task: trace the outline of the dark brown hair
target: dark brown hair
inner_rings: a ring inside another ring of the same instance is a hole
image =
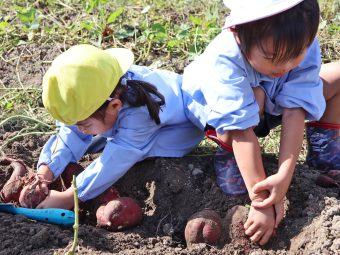
[[[117,86],[111,94],[110,97],[117,98],[133,107],[138,107],[146,105],[150,116],[155,122],[158,126],[160,124],[159,111],[161,110],[161,106],[165,104],[165,99],[163,95],[159,92],[155,86],[149,83],[143,81],[137,80],[125,80],[126,84],[122,84],[122,78]],[[97,111],[90,116],[98,119],[103,117],[105,113],[104,113],[109,103],[108,99],[99,107]]]
[[[252,47],[256,46],[263,50],[263,43],[265,39],[272,38],[273,42],[274,55],[272,57],[273,63],[281,63],[297,57],[301,54],[306,47],[310,46],[314,39],[318,30],[320,10],[317,0],[305,0],[288,10],[273,16],[252,22],[247,23],[235,26],[235,29],[240,40],[240,46],[243,53],[248,57]]]

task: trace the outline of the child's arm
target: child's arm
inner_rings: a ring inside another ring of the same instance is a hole
[[[279,164],[278,173],[268,177],[267,179],[256,184],[253,188],[253,192],[256,193],[262,192],[267,190],[270,194],[265,200],[252,204],[256,207],[261,208],[265,208],[277,203],[281,203],[286,194],[292,178],[296,164],[297,159],[302,145],[304,130],[305,111],[300,108],[293,108],[291,109],[285,108],[283,114],[280,149]]]
[[[248,235],[253,242],[257,242],[261,245],[263,245],[267,243],[272,236],[275,228],[274,227],[274,221],[275,215],[273,207],[262,209],[255,208],[251,206],[247,220],[245,224],[244,225],[245,230],[245,234]]]
[[[74,206],[74,193],[73,195],[74,190],[72,186],[65,191],[61,192],[53,190],[51,190],[49,194],[36,208],[53,208],[72,209]]]
[[[239,130],[229,131],[229,133],[224,133],[223,135],[217,134],[220,139],[224,142],[232,142],[233,149],[237,163],[248,190],[249,196],[253,203],[257,201],[262,201],[266,199],[268,195],[267,189],[257,193],[252,192],[252,189],[255,184],[265,179],[266,177],[261,157],[260,147],[256,136],[251,127],[245,130]],[[249,236],[252,241],[257,242],[261,245],[263,245],[268,242],[273,233],[275,224],[275,214],[273,206],[266,208],[255,208],[251,206],[250,212],[247,220],[244,226],[245,228],[245,233]]]
[[[83,155],[90,144],[93,136],[81,133],[76,126],[68,126],[58,122],[59,131],[57,135],[51,136],[44,146],[41,152],[38,163],[38,172],[41,170],[39,170],[44,164],[52,172],[54,180],[56,178],[62,173],[67,165],[71,162],[77,162]]]
[[[262,199],[267,198],[267,191],[260,192],[254,193],[252,189],[255,184],[267,178],[266,177],[262,161],[260,147],[258,140],[252,128],[250,128],[243,130],[233,130],[223,134],[223,135],[217,133],[217,135],[223,142],[227,143],[231,142],[236,160],[242,176],[248,191],[249,196],[252,201],[258,198]]]

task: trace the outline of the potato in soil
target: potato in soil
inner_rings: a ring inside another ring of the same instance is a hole
[[[141,209],[136,200],[128,197],[120,197],[116,199],[109,202],[108,204],[100,206],[97,210],[96,214],[97,218],[97,222],[98,226],[104,227],[110,230],[121,230],[139,224],[143,217],[142,209]]]
[[[217,245],[220,240],[222,232],[222,222],[220,217],[215,211],[208,209],[204,209],[192,215],[189,219],[185,228],[185,239],[188,247],[192,244],[201,243],[206,243],[212,245]]]

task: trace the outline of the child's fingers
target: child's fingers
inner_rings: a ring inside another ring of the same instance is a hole
[[[256,194],[260,192],[265,190],[269,190],[271,187],[268,182],[267,179],[264,180],[257,183],[253,186],[252,191]]]
[[[262,236],[261,240],[259,242],[260,245],[264,245],[269,241],[272,236],[273,232],[273,229],[268,229]]]
[[[45,208],[45,204],[43,200],[41,203],[37,205],[36,209],[44,209]]]
[[[253,242],[257,242],[261,239],[262,241],[261,237],[263,236],[263,231],[259,230],[255,232],[250,238],[251,241]]]
[[[42,183],[40,187],[41,187],[42,190],[46,196],[49,194],[49,190],[47,184],[46,183]]]
[[[270,194],[270,196],[262,201],[252,201],[252,204],[251,205],[255,208],[259,208],[261,209],[268,208],[273,205],[275,201],[274,200],[275,196],[272,194]]]
[[[256,224],[252,224],[245,230],[245,234],[249,236],[253,236],[256,231],[257,231],[258,227],[258,225]]]
[[[251,220],[248,218],[244,225],[244,229],[246,230],[253,224],[253,220]]]
[[[275,228],[278,228],[279,223],[280,223],[283,218],[284,214],[284,207],[282,206],[275,206],[275,211],[276,215],[275,222]]]

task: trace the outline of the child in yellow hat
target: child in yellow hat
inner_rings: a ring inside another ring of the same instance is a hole
[[[149,157],[181,157],[191,151],[204,137],[204,133],[190,122],[184,114],[181,85],[181,76],[172,72],[161,70],[152,70],[146,67],[133,65],[133,53],[126,49],[114,49],[102,50],[90,45],[77,45],[58,56],[53,62],[43,79],[43,90],[42,97],[44,105],[48,111],[57,121],[59,132],[48,140],[41,153],[38,164],[38,175],[42,182],[41,189],[46,189],[48,183],[57,179],[71,162],[77,162],[84,154],[91,144],[94,135],[100,135],[106,139],[106,144],[101,155],[77,176],[78,194],[80,201],[86,201],[97,197],[107,191],[118,180],[137,162]],[[50,190],[48,196],[36,208],[62,208],[69,209],[73,207],[73,188],[71,187],[64,191]],[[27,206],[24,199],[22,205]],[[29,192],[29,188],[22,191]]]
[[[199,127],[209,129],[206,134],[221,145],[215,157],[215,167],[218,184],[226,194],[236,195],[248,192],[252,202],[250,212],[245,227],[245,232],[252,240],[262,245],[267,243],[283,217],[283,201],[291,181],[304,136],[304,119],[320,122],[308,124],[307,133],[310,146],[308,160],[309,164],[322,169],[339,169],[340,161],[340,62],[321,66],[321,56],[318,42],[315,37],[318,28],[320,11],[317,0],[224,0],[225,5],[231,10],[224,29],[210,44],[202,55],[184,69],[183,86],[188,117]],[[280,124],[282,125],[278,170],[276,174],[266,177],[257,136],[266,136],[270,130]]]

